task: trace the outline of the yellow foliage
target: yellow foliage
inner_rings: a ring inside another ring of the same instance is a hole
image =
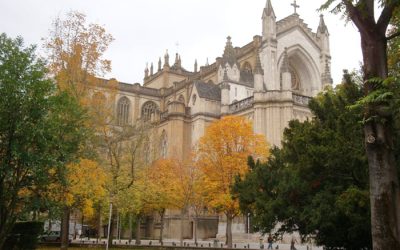
[[[86,159],[80,159],[79,163],[72,163],[67,165],[67,173],[66,177],[67,181],[67,185],[62,185],[61,183],[57,182],[52,183],[49,187],[49,191],[46,195],[51,199],[62,203],[70,207],[81,208],[85,216],[89,217],[93,215],[93,203],[105,198],[106,190],[105,191],[106,177],[103,169],[95,161]]]
[[[219,120],[214,122],[207,127],[205,134],[200,140],[196,154],[196,163],[203,173],[204,183],[204,192],[206,192],[207,200],[209,205],[217,210],[231,215],[235,215],[239,213],[239,208],[238,201],[232,199],[231,192],[231,188],[234,182],[236,176],[243,176],[248,172],[247,160],[248,156],[252,156],[256,159],[266,159],[269,150],[264,136],[255,134],[253,131],[252,123],[242,117],[234,116],[227,116]]]
[[[96,77],[111,71],[111,61],[101,58],[113,39],[111,35],[107,33],[103,26],[96,24],[87,24],[85,14],[72,11],[67,14],[67,18],[63,20],[59,18],[55,19],[49,38],[44,42],[49,54],[49,67],[50,71],[56,78],[58,87],[62,90],[68,92],[78,99],[85,106],[87,106],[88,94],[88,90],[90,86],[97,85],[98,81]]]

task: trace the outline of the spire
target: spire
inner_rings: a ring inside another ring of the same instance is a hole
[[[264,71],[263,71],[260,58],[258,50],[257,49],[256,55],[257,53],[256,58],[256,63],[254,71],[254,74],[264,75]]]
[[[153,75],[154,71],[153,63],[152,61],[150,68],[150,75]]]
[[[234,49],[232,45],[231,38],[232,37],[228,36],[227,39],[226,45],[224,51],[222,62],[223,62],[223,66],[227,65],[225,64],[228,63],[232,67],[236,62],[236,58],[235,54],[236,54]]]
[[[318,33],[323,33],[327,32],[327,27],[324,20],[324,16],[321,14],[320,16],[320,20],[318,28]]]
[[[287,47],[285,47],[284,52],[282,64],[281,69],[282,72],[289,72],[289,62],[288,58]]]
[[[159,57],[158,66],[158,71],[161,71],[161,66],[162,62],[161,61],[161,57]]]
[[[175,64],[178,65],[179,63],[179,55],[180,54],[176,53],[175,60]]]
[[[169,57],[168,50],[166,50],[166,52],[164,56],[165,62],[164,63],[164,67],[169,67]]]
[[[263,11],[262,18],[262,30],[263,40],[273,41],[276,40],[276,18],[273,7],[272,6],[271,0],[267,0],[266,5]]]
[[[263,13],[263,19],[266,16],[271,16],[275,18],[276,17],[274,11],[273,7],[272,6],[271,0],[267,0]]]
[[[194,72],[197,72],[198,65],[197,60],[198,59],[195,59],[194,68]]]
[[[145,77],[146,79],[149,75],[149,72],[148,63],[146,63],[146,67],[144,71],[145,73]]]
[[[206,65],[204,66],[209,66],[208,56],[206,59]]]

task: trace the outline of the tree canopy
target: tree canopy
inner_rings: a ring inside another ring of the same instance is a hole
[[[226,116],[212,123],[208,126],[204,135],[200,140],[196,154],[196,163],[201,170],[203,174],[206,197],[209,206],[219,212],[223,212],[227,218],[227,243],[229,247],[232,247],[231,223],[233,218],[239,214],[239,205],[237,200],[232,198],[231,191],[236,176],[243,176],[247,173],[248,169],[246,164],[247,158],[250,155],[256,158],[261,158],[266,157],[268,153],[268,149],[265,137],[254,133],[252,124],[243,117],[233,116]]]
[[[278,225],[278,233],[299,231],[305,241],[310,236],[315,238],[317,243],[329,247],[344,247],[348,249],[360,249],[364,247],[370,249],[372,245],[370,218],[368,165],[363,143],[362,114],[358,106],[349,108],[363,95],[360,84],[355,84],[351,75],[346,73],[344,77],[344,82],[333,90],[329,90],[321,94],[311,101],[310,107],[315,117],[311,120],[302,123],[296,120],[290,122],[289,126],[284,133],[284,138],[281,149],[276,148],[272,150],[271,157],[267,163],[256,162],[249,160],[251,170],[243,181],[237,180],[234,190],[240,200],[241,210],[252,213],[255,228],[265,232],[270,232]]]
[[[65,181],[65,163],[74,161],[84,139],[86,132],[83,125],[85,115],[83,111],[75,100],[63,92],[57,92],[54,83],[46,77],[47,71],[43,62],[35,57],[35,46],[24,47],[23,40],[19,37],[15,39],[8,38],[5,34],[0,34],[0,41],[0,168],[0,249],[2,249],[5,238],[12,228],[15,221],[24,213],[31,210],[36,201],[41,198],[41,193],[47,190],[49,184],[53,181],[50,173],[57,173],[57,181]]]
[[[400,249],[400,187],[396,165],[396,157],[394,153],[394,137],[395,113],[392,105],[396,102],[395,91],[398,87],[399,83],[388,78],[388,55],[387,50],[389,41],[399,36],[400,33],[396,26],[388,33],[389,23],[396,23],[396,15],[400,6],[400,1],[396,0],[326,0],[321,9],[332,8],[332,13],[342,13],[347,19],[352,21],[360,33],[363,62],[362,66],[364,82],[363,88],[364,96],[358,101],[358,105],[363,107],[363,122],[365,149],[367,153],[369,169],[371,212],[371,223],[374,249],[378,250],[385,249]]]

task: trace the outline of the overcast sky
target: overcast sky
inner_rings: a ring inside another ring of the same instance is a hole
[[[177,50],[181,55],[183,67],[189,70],[193,70],[194,61],[197,57],[199,65],[204,65],[208,57],[211,64],[217,56],[221,56],[225,45],[226,37],[230,34],[234,46],[243,46],[251,41],[254,35],[261,35],[261,16],[266,0],[0,0],[0,33],[5,32],[9,36],[14,37],[18,35],[22,36],[27,44],[42,44],[41,38],[48,36],[52,20],[58,16],[62,16],[70,10],[75,10],[85,13],[89,22],[93,22],[103,25],[106,29],[115,39],[104,57],[112,61],[112,72],[105,77],[109,78],[113,77],[120,81],[130,83],[143,82],[144,70],[146,63],[154,63],[155,69],[159,57],[164,55],[167,48],[170,53],[170,63],[174,60]],[[342,72],[344,68],[350,69],[358,68],[361,60],[361,55],[359,34],[353,24],[347,24],[337,16],[325,12],[325,20],[331,36],[332,75],[335,85],[341,81]],[[300,16],[309,26],[315,32],[319,22],[319,14],[316,10],[325,0],[296,0],[300,7],[298,11]],[[293,13],[292,0],[271,0],[278,20],[284,18]]]

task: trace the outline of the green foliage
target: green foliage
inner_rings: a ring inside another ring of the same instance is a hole
[[[19,222],[15,224],[13,228],[4,245],[7,249],[11,250],[15,249],[16,250],[31,250],[36,249],[39,235],[43,232],[43,222],[31,221],[33,222]]]
[[[285,130],[283,144],[281,149],[276,148],[272,150],[270,160],[265,163],[256,163],[243,181],[237,180],[234,191],[240,200],[241,211],[251,212],[255,228],[265,233],[269,232],[279,225],[279,230],[277,234],[288,232],[299,231],[305,241],[309,236],[314,237],[318,244],[328,247],[344,247],[348,249],[371,248],[370,214],[368,184],[368,166],[363,144],[362,115],[362,107],[347,108],[356,102],[362,96],[361,87],[353,82],[345,82],[332,90],[322,93],[311,101],[310,107],[315,117],[310,121],[300,122],[296,120],[290,122],[289,127]],[[354,78],[348,73],[344,78],[350,80]]]
[[[11,230],[16,220],[30,211],[39,209],[43,203],[43,195],[47,190],[50,183],[57,181],[64,181],[65,164],[76,160],[76,153],[80,150],[82,141],[86,135],[86,131],[81,129],[84,122],[84,112],[76,101],[64,93],[58,93],[53,83],[46,75],[46,70],[42,61],[35,57],[35,46],[24,47],[22,38],[12,39],[1,33],[0,41],[0,175],[0,250],[4,242],[5,237]]]

